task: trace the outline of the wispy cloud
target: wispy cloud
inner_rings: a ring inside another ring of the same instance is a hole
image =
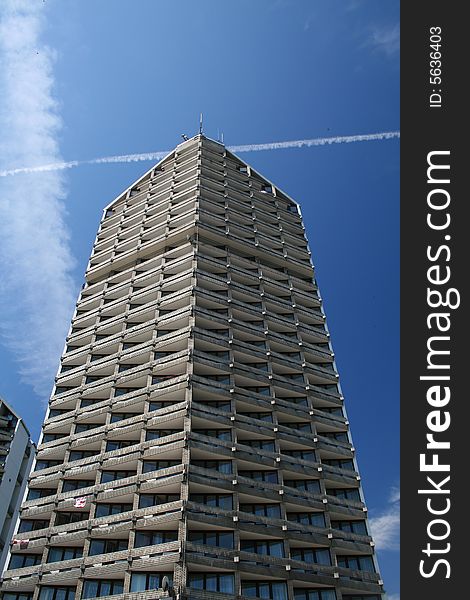
[[[400,131],[378,132],[380,133],[343,136],[337,136],[256,144],[228,146],[229,150],[237,153],[308,147],[321,146],[391,139],[400,137]],[[15,175],[47,172],[64,170],[83,165],[114,163],[125,163],[143,161],[159,160],[171,151],[167,150],[144,153],[111,156],[82,161],[63,161],[25,167],[18,167],[0,170],[0,177],[7,177]]]
[[[400,600],[400,594],[398,593],[394,593],[392,594],[387,594],[386,599],[387,600]]]
[[[0,221],[0,307],[2,315],[1,332],[2,341],[15,354],[22,380],[30,384],[39,395],[48,395],[74,304],[75,288],[70,274],[74,264],[70,248],[64,208],[65,189],[62,175],[55,170],[36,172],[34,177],[26,172],[20,177],[3,179],[1,188]],[[28,0],[2,0],[0,11],[0,85],[1,93],[0,128],[3,133],[0,143],[1,169],[8,171],[18,164],[28,164],[33,167],[62,161],[58,145],[58,136],[61,124],[53,94],[53,52],[41,42],[45,4]]]
[[[373,27],[369,40],[369,45],[370,45],[377,50],[385,53],[388,57],[392,57],[398,53],[400,48],[400,27],[398,23],[385,26],[377,26]]]
[[[393,487],[391,490],[388,503],[385,509],[376,516],[370,519],[371,532],[378,550],[398,550],[399,546],[400,509],[400,494],[398,488]]]

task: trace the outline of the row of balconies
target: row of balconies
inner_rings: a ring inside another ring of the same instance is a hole
[[[204,238],[198,242],[204,252],[203,256],[209,254],[217,256],[216,267],[225,256],[225,262],[229,264],[235,260],[239,265],[242,275],[259,266],[262,270],[262,274],[267,280],[271,279],[276,280],[281,275],[284,279],[287,272],[283,263],[281,267],[273,266],[266,266],[263,260],[259,263],[247,259],[230,251],[229,252],[217,250],[217,255],[213,246],[204,243]],[[138,271],[143,271],[145,276],[149,276],[144,272],[152,268],[160,268],[162,257],[167,262],[177,257],[184,257],[195,252],[191,246],[183,244],[180,249],[166,249],[163,253],[161,258],[157,256],[142,260],[139,264]],[[300,294],[307,292],[305,299],[307,301],[310,294],[317,289],[311,284],[311,276],[308,281],[297,277],[291,274],[287,274],[290,280],[289,287],[297,293]],[[97,292],[102,292],[106,282],[97,282],[86,287],[82,293],[82,299],[93,300],[92,295]],[[133,270],[129,268],[127,278],[125,277],[126,271],[110,277],[108,287],[113,283],[113,291],[118,294],[119,284],[114,282],[123,280],[127,283],[133,275]],[[139,280],[144,279],[140,273],[133,279]]]
[[[241,310],[250,311],[260,315],[269,313],[284,319],[290,313],[290,321],[296,318],[306,323],[323,323],[324,316],[320,308],[320,300],[312,296],[308,297],[292,287],[282,286],[274,280],[260,276],[242,278],[241,272],[231,270],[228,279],[226,273],[216,273],[199,268],[194,270],[191,258],[181,261],[181,272],[175,272],[175,268],[165,274],[148,272],[144,278],[123,285],[116,289],[106,291],[90,299],[78,303],[76,316],[73,320],[72,327],[84,327],[94,324],[97,314],[102,319],[109,319],[114,316],[123,318],[127,311],[136,316],[156,304],[166,301],[165,293],[168,287],[177,287],[194,273],[199,274],[198,281],[202,282],[201,292],[210,294],[210,289],[204,290],[204,281],[209,286],[218,286],[219,294],[210,299],[217,303],[226,305],[228,300]],[[221,298],[219,293],[224,290],[230,290],[230,297]],[[142,289],[142,282],[146,289]],[[138,289],[133,289],[136,284]],[[126,308],[130,303],[130,309]]]

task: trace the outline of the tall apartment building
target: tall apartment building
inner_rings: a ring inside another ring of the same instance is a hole
[[[34,457],[34,445],[31,440],[29,432],[23,421],[5,401],[0,398],[0,575],[5,566],[15,525],[18,517],[20,507],[25,491],[28,477]]]
[[[270,598],[274,600],[379,600],[383,595],[359,479],[332,350],[298,205],[220,144],[200,134],[180,145],[105,209],[67,340],[21,516],[9,570],[3,574],[3,600],[70,600],[77,599],[144,600],[165,597],[199,600]]]

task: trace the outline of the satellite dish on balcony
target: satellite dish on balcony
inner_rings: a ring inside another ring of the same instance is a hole
[[[164,576],[162,580],[162,588],[164,592],[169,591],[170,587],[170,582],[168,577],[166,576]]]

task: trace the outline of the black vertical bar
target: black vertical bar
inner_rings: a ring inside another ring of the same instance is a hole
[[[401,600],[463,598],[469,596],[464,565],[469,518],[465,518],[467,466],[468,451],[466,441],[469,398],[464,389],[466,373],[470,371],[470,354],[466,348],[469,329],[465,322],[465,310],[468,293],[466,260],[469,256],[466,241],[470,236],[466,213],[470,200],[465,185],[468,168],[465,163],[468,151],[465,147],[469,120],[465,90],[468,86],[468,35],[462,4],[428,0],[422,3],[402,3],[401,28],[402,87],[401,98],[402,181],[401,186],[401,268],[402,272],[401,303],[402,324],[401,335],[401,459],[402,477],[401,566],[402,571]]]

